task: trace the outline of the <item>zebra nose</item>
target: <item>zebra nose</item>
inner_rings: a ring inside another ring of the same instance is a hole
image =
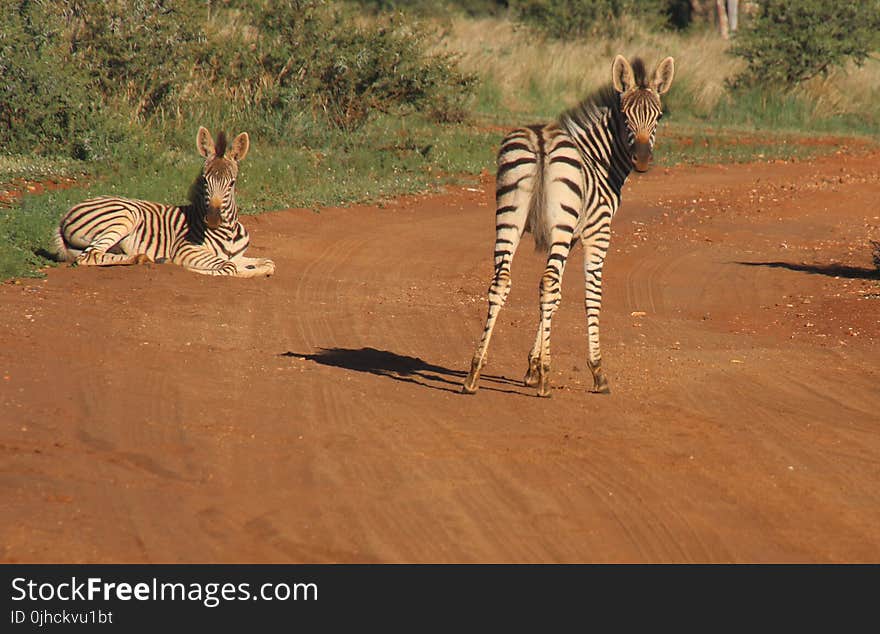
[[[636,170],[643,173],[649,169],[652,158],[652,151],[649,143],[637,143],[633,149],[632,161]]]
[[[210,207],[205,217],[205,222],[208,227],[212,229],[216,229],[220,226],[221,222],[221,217],[218,210],[214,209]]]

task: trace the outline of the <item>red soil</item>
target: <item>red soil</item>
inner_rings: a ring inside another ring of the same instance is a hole
[[[642,562],[880,561],[880,283],[869,240],[880,240],[880,155],[861,153],[803,162],[660,169],[629,181],[604,275],[603,349],[612,395],[589,395],[580,248],[572,256],[553,333],[553,399],[540,399],[519,384],[534,333],[541,261],[526,242],[514,262],[512,296],[499,321],[481,389],[473,398],[456,393],[483,325],[493,234],[492,179],[437,195],[403,199],[381,207],[284,211],[245,219],[254,239],[249,255],[273,258],[279,270],[272,279],[209,279],[171,266],[53,269],[45,280],[20,280],[0,287],[0,560],[24,562]]]

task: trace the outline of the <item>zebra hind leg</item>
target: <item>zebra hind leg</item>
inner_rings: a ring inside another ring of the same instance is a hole
[[[488,312],[482,336],[473,356],[470,370],[462,386],[462,394],[473,394],[477,391],[480,373],[485,363],[489,344],[499,312],[507,300],[511,286],[510,268],[512,260],[521,239],[525,221],[526,206],[513,204],[508,206],[501,205],[497,214],[495,252],[495,270],[488,294]]]
[[[506,301],[511,287],[510,272],[510,259],[505,259],[496,269],[488,294],[489,300],[489,307],[486,322],[482,336],[472,359],[470,370],[462,386],[462,394],[473,394],[477,391],[479,378],[482,368],[485,363],[489,344],[498,314]]]
[[[129,254],[116,254],[89,248],[87,248],[79,254],[73,262],[71,266],[78,266],[82,265],[91,266],[134,265],[152,263],[152,261],[147,255],[143,254],[127,255]]]
[[[587,323],[588,353],[587,363],[593,378],[592,393],[610,394],[610,386],[601,364],[601,353],[599,335],[599,320],[601,308],[602,292],[602,274],[604,261],[610,239],[610,230],[609,221],[605,221],[591,231],[587,231],[582,237],[584,253],[585,304]]]
[[[153,262],[146,254],[110,253],[129,232],[129,227],[125,225],[113,225],[94,237],[88,245],[77,254],[72,264],[74,266],[105,266],[143,264]],[[67,247],[69,252],[76,253],[76,244]]]
[[[595,364],[591,360],[587,359],[587,364],[592,373],[594,384],[590,391],[594,393],[606,394],[610,393],[610,387],[607,379],[601,367],[601,361]]]
[[[529,359],[529,368],[525,378],[526,385],[536,386],[540,397],[551,397],[550,376],[550,339],[552,318],[561,303],[561,286],[565,266],[571,247],[572,228],[563,224],[556,224],[551,232],[552,240],[545,270],[540,283],[540,321],[535,344]]]
[[[537,164],[538,141],[533,130],[519,129],[509,134],[502,142],[498,157],[498,168],[496,178],[496,236],[494,250],[494,273],[488,294],[488,312],[482,336],[473,356],[470,370],[462,386],[462,393],[471,394],[476,392],[481,369],[485,363],[488,347],[499,312],[505,303],[511,287],[510,270],[512,261],[526,226],[527,218],[535,189],[540,187],[541,174]]]
[[[528,368],[522,383],[527,387],[536,387],[539,382],[539,357],[542,337],[541,336],[541,328],[539,326],[535,342],[529,354],[528,361]]]

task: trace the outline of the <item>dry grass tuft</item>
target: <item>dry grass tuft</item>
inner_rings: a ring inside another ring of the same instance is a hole
[[[710,31],[682,33],[649,31],[635,20],[625,21],[618,37],[561,42],[537,36],[526,27],[504,18],[474,18],[456,17],[443,22],[448,34],[443,43],[445,49],[459,54],[463,69],[477,74],[497,92],[496,96],[503,108],[509,111],[553,115],[609,80],[611,60],[618,53],[631,57],[638,55],[644,58],[649,67],[668,54],[675,58],[677,91],[669,97],[677,100],[676,107],[698,117],[708,116],[727,95],[726,82],[743,70],[744,62],[728,53],[729,44]],[[880,59],[869,59],[861,69],[852,64],[843,69],[837,69],[825,78],[817,78],[794,90],[793,96],[804,98],[813,110],[814,118],[823,118],[842,115],[865,115],[865,120],[880,120],[880,110],[876,98],[880,85]]]

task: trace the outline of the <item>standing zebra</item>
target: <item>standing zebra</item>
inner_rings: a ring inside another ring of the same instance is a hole
[[[657,122],[662,116],[660,96],[669,90],[674,74],[674,59],[668,56],[658,66],[649,83],[642,60],[635,58],[632,65],[619,54],[612,64],[612,85],[602,89],[566,113],[556,122],[513,130],[502,141],[498,156],[496,191],[496,236],[494,252],[494,274],[488,294],[489,306],[485,327],[461,392],[475,394],[497,316],[509,294],[511,262],[524,231],[532,231],[537,250],[549,253],[540,285],[540,321],[535,342],[529,355],[525,386],[537,386],[539,396],[549,396],[550,344],[551,319],[561,301],[561,283],[566,260],[576,240],[580,240],[584,249],[585,294],[589,352],[587,363],[594,379],[593,392],[609,393],[608,382],[601,368],[599,332],[603,262],[610,243],[610,222],[620,203],[622,187],[632,168],[644,173],[650,166]]]
[[[208,129],[200,127],[197,136],[197,147],[205,163],[190,205],[184,206],[167,205],[118,197],[104,196],[88,200],[71,208],[61,220],[55,236],[56,249],[60,259],[83,265],[108,266],[170,261],[200,274],[248,277],[274,274],[275,266],[271,260],[247,258],[242,255],[249,245],[249,234],[239,221],[234,188],[239,164],[249,150],[249,135],[241,132],[233,141],[227,155],[225,134],[220,132],[215,143]]]

